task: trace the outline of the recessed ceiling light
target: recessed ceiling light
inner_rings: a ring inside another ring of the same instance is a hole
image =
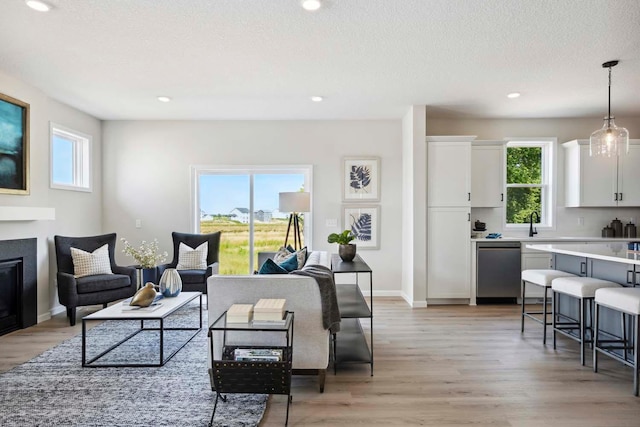
[[[324,98],[321,96],[311,96],[310,100],[311,99],[314,102],[322,102]]]
[[[171,101],[171,98],[167,96],[158,96],[157,99],[158,101],[166,103]]]
[[[521,96],[521,93],[517,92],[513,92],[508,94],[507,93],[507,97],[511,99],[513,99],[517,98]]]
[[[46,12],[50,10],[50,6],[47,4],[41,1],[37,0],[26,0],[26,4],[31,8],[37,11],[44,12]]]
[[[313,11],[318,10],[321,6],[321,0],[302,0],[302,6],[305,10],[309,11]]]

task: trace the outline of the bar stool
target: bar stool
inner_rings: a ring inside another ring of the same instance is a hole
[[[593,366],[594,372],[597,372],[597,355],[600,352],[633,368],[634,382],[633,391],[635,396],[639,395],[638,375],[638,371],[640,359],[639,349],[640,333],[640,288],[624,287],[619,288],[614,288],[598,289],[595,293],[595,330],[593,342],[594,347],[593,358]],[[599,340],[599,311],[601,306],[620,312],[622,316],[622,338],[617,340]],[[633,317],[633,346],[631,347],[627,337],[624,319],[625,314]],[[633,361],[629,361],[627,357],[627,350],[633,348]],[[623,356],[616,354],[611,350],[623,350]]]
[[[592,301],[594,300],[596,290],[606,288],[621,288],[620,284],[613,282],[596,278],[575,276],[576,277],[565,277],[557,278],[552,281],[552,314],[553,336],[553,348],[556,349],[556,333],[558,332],[570,338],[580,342],[581,356],[581,364],[585,366],[585,343],[593,343],[593,318]],[[574,319],[564,315],[559,315],[558,310],[558,294],[566,295],[576,299],[579,304],[579,319]],[[571,321],[558,322],[558,316],[571,320]],[[569,332],[577,329],[579,332],[579,337]],[[586,332],[589,328],[591,338],[587,339]],[[589,314],[588,319],[585,318],[585,312],[588,308]]]
[[[524,332],[524,319],[527,317],[543,325],[543,344],[546,344],[546,335],[547,325],[551,325],[547,321],[547,316],[548,312],[547,308],[548,290],[551,286],[552,280],[561,277],[575,277],[575,275],[573,274],[557,270],[547,269],[531,269],[522,271],[521,276],[522,282],[521,289],[522,307],[521,332]],[[530,283],[539,286],[543,287],[544,291],[543,298],[543,311],[529,312],[525,311],[525,299],[526,283]],[[535,316],[537,314],[542,314],[542,320]]]

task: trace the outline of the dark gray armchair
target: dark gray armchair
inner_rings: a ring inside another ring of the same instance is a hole
[[[58,297],[60,303],[67,307],[67,316],[72,327],[76,322],[76,307],[81,306],[100,304],[106,307],[107,303],[130,297],[136,293],[136,269],[131,267],[121,267],[115,264],[114,254],[116,242],[116,233],[86,237],[76,237],[54,236],[57,266],[57,275]],[[70,248],[74,247],[88,252],[92,252],[107,243],[112,274],[103,274],[87,276],[78,278],[74,277],[74,266]]]
[[[177,270],[182,280],[184,291],[199,291],[206,295],[207,289],[207,279],[213,274],[218,274],[219,270],[219,255],[221,232],[217,232],[209,234],[192,234],[172,232],[173,244],[173,259],[171,263],[158,266],[158,277],[159,279],[167,268],[177,268],[180,242],[194,249],[203,243],[208,242],[207,263],[207,270]]]

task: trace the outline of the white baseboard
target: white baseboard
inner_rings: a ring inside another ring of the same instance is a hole
[[[40,323],[51,319],[52,315],[49,313],[45,313],[37,316],[37,323]]]
[[[409,297],[408,295],[403,292],[401,292],[400,296],[408,303],[411,308],[424,308],[428,307],[426,301],[412,301]]]

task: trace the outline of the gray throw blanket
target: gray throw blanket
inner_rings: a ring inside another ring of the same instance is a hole
[[[292,271],[291,274],[306,276],[314,278],[318,285],[320,293],[321,299],[323,323],[323,327],[332,333],[337,333],[340,329],[340,321],[341,319],[337,301],[336,288],[331,270],[326,267],[319,265],[308,265],[299,270]]]

